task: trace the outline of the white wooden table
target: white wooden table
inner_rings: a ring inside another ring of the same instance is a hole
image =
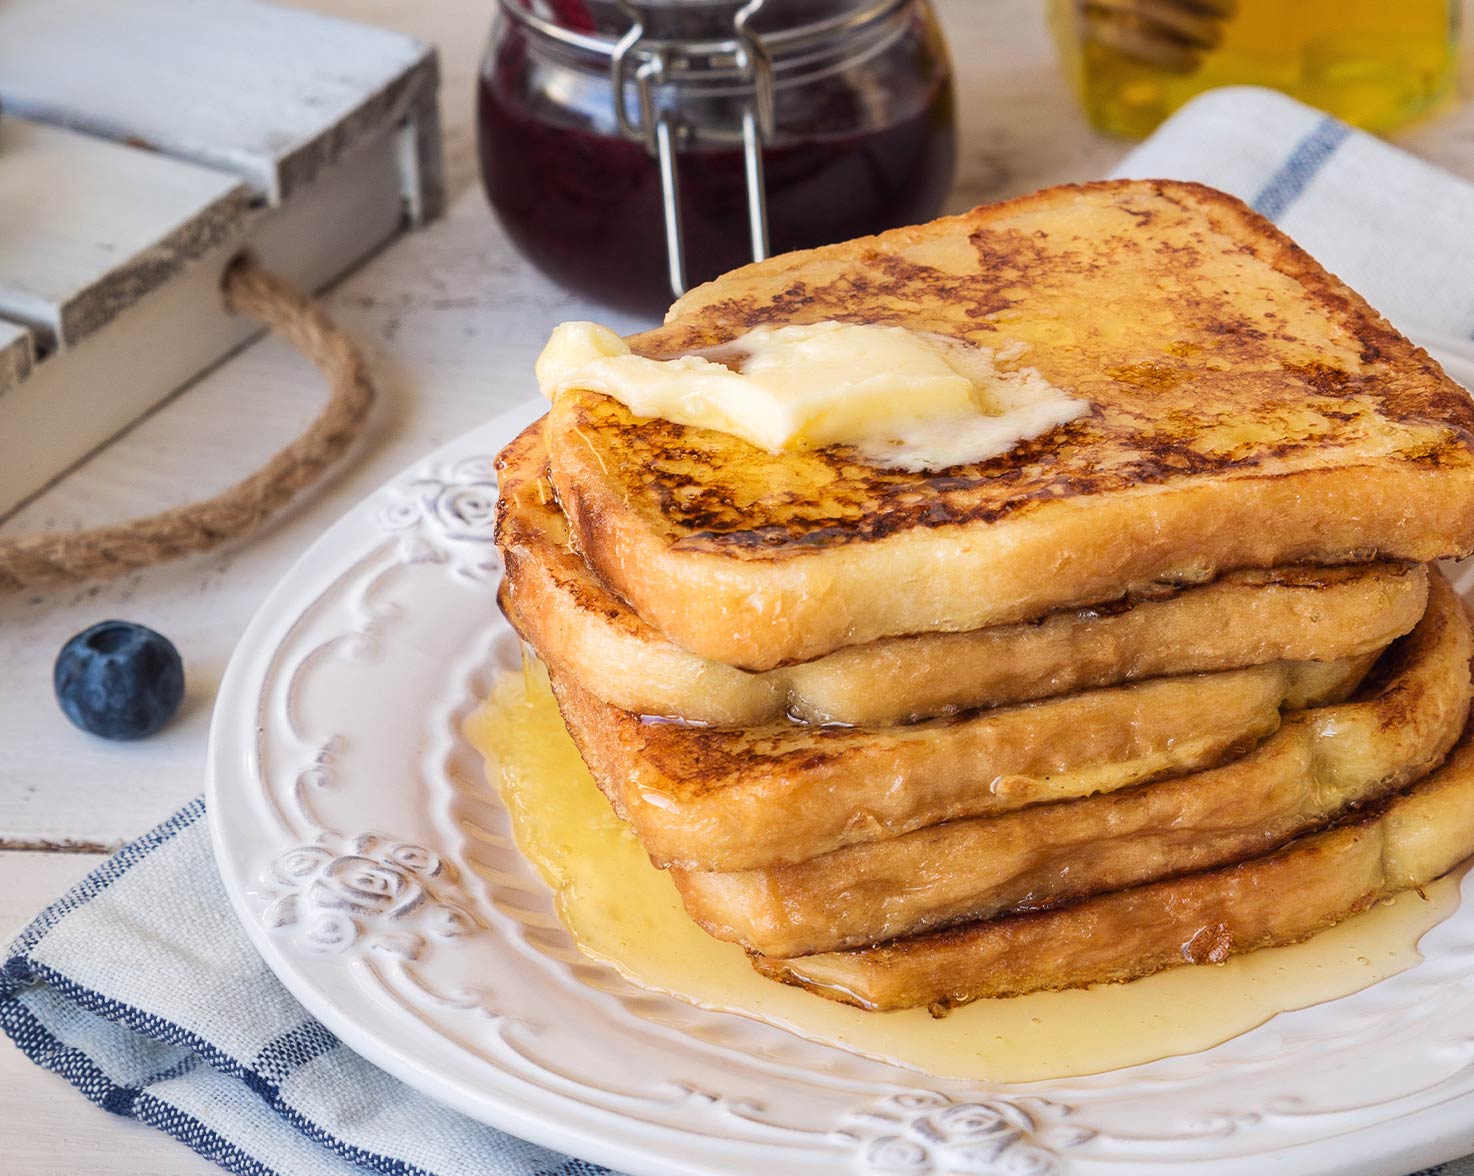
[[[476,181],[472,83],[492,5],[453,0],[303,0],[305,6],[398,29],[439,45],[445,82],[442,94],[450,202],[446,219],[394,246],[331,293],[329,306],[369,352],[383,397],[359,459],[252,542],[97,587],[32,598],[0,598],[0,943],[120,842],[143,831],[199,791],[212,697],[233,645],[261,597],[302,549],[351,504],[413,459],[532,392],[530,366],[551,325],[565,318],[611,317],[554,288],[518,258],[489,216]],[[306,422],[323,395],[317,374],[288,349],[268,340],[240,354],[5,523],[0,533],[89,525],[148,512],[213,491],[251,469]],[[936,0],[955,50],[963,131],[957,207],[1105,172],[1127,147],[1091,134],[1064,89],[1038,4],[1022,0]],[[7,1043],[0,1046],[0,1171],[39,1176],[85,1171],[108,1176],[171,1176],[217,1170],[163,1136],[90,1107],[61,1081],[36,1069]],[[49,671],[63,640],[92,622],[111,616],[151,623],[179,644],[189,672],[189,691],[182,714],[162,735],[137,745],[109,745],[72,730],[52,702]],[[1474,178],[1473,101],[1428,120],[1401,138],[1405,145],[1451,170]]]

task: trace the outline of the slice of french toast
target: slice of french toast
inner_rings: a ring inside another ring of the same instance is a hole
[[[742,870],[801,862],[846,846],[877,842],[942,822],[1105,792],[1208,767],[1251,747],[1279,727],[1282,712],[1345,698],[1377,657],[1375,653],[1333,662],[1281,662],[1216,673],[1159,678],[1035,702],[894,727],[817,727],[782,723],[730,730],[648,720],[604,703],[550,667],[548,672],[565,724],[597,783],[658,865],[710,871]]]
[[[1131,980],[1172,966],[1219,963],[1235,954],[1304,940],[1383,898],[1434,881],[1474,854],[1474,727],[1469,728],[1442,767],[1382,807],[1359,813],[1351,821],[1302,838],[1264,858],[1093,897],[1067,907],[986,921],[857,950],[786,959],[757,956],[751,958],[759,973],[871,1011],[928,1006],[937,1014],[973,1000]]]
[[[580,550],[598,575],[669,641],[706,658],[758,671],[895,635],[976,630],[1116,598],[1159,582],[1201,583],[1234,568],[1392,559],[1427,561],[1474,551],[1474,403],[1431,359],[1269,223],[1234,198],[1194,183],[1125,180],[1055,188],[931,223],[755,263],[693,290],[674,305],[664,326],[629,340],[636,353],[660,359],[720,345],[761,324],[836,321],[900,325],[991,348],[1091,406],[1088,414],[989,460],[928,474],[876,466],[845,446],[769,453],[729,434],[632,416],[617,400],[575,388],[557,395],[545,424],[552,479]]]
[[[791,716],[801,721],[869,726],[891,725],[980,707],[1012,704],[1158,676],[1232,669],[1279,660],[1336,660],[1377,651],[1415,626],[1427,603],[1427,574],[1423,564],[1383,563],[1322,568],[1307,565],[1230,573],[1198,588],[1162,588],[1144,599],[1054,614],[1041,620],[959,633],[924,633],[847,647],[810,662],[754,673],[692,654],[664,638],[600,581],[575,549],[546,473],[546,454],[538,422],[504,450],[499,461],[498,541],[505,557],[504,608],[544,661],[592,695],[629,712],[723,726],[754,726]]]
[[[1117,792],[995,816],[948,822],[792,865],[733,873],[672,872],[689,914],[710,933],[770,956],[805,955],[867,945],[998,914],[1048,906],[1258,856],[1411,783],[1439,764],[1461,734],[1470,708],[1474,634],[1462,605],[1441,575],[1435,576],[1428,614],[1416,629],[1391,648],[1351,701],[1288,715],[1279,730],[1250,754],[1215,768]]]

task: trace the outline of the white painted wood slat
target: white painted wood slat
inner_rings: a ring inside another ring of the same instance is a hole
[[[34,360],[35,350],[31,331],[17,324],[0,320],[0,397],[9,388],[19,383],[29,375]]]
[[[337,278],[400,231],[406,217],[396,158],[401,146],[392,134],[334,166],[282,207],[254,213],[236,225],[208,253],[167,282],[130,304],[125,312],[64,353],[41,361],[29,378],[0,398],[0,515],[117,434],[173,391],[260,331],[259,323],[227,313],[219,287],[225,268],[241,248],[250,247],[267,267],[304,289],[316,289]],[[6,272],[0,263],[0,288]],[[185,489],[180,502],[193,496]]]
[[[406,35],[253,0],[0,0],[0,282],[0,518],[255,334],[255,325],[226,315],[217,285],[226,265],[244,249],[253,250],[273,269],[311,291],[336,279],[403,229],[435,217],[444,203],[435,51]],[[9,323],[31,331],[27,341]]]
[[[109,139],[142,143],[163,153],[237,174],[271,204],[280,203],[334,161],[423,108],[424,96],[437,88],[434,50],[401,34],[252,0],[6,0],[0,7],[0,108],[37,120],[69,125]],[[441,204],[439,174],[425,174],[421,196],[433,213]]]
[[[7,117],[0,121],[0,314],[33,327],[45,343],[66,349],[110,322],[139,299],[176,276],[186,266],[241,231],[249,209],[249,191],[235,176],[68,130]]]

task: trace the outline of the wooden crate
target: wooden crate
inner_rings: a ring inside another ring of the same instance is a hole
[[[437,215],[443,201],[435,51],[399,34],[250,0],[3,0],[0,11],[0,518],[259,331],[253,323],[227,314],[218,287],[226,265],[248,247],[272,270],[311,290],[331,282],[402,231]]]

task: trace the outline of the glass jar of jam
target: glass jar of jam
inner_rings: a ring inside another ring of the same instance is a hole
[[[658,313],[684,289],[757,258],[872,233],[936,216],[950,186],[956,154],[952,86],[944,44],[926,0],[674,0],[637,4],[624,0],[502,0],[478,83],[479,157],[487,196],[514,243],[539,268],[568,288],[623,310]]]

